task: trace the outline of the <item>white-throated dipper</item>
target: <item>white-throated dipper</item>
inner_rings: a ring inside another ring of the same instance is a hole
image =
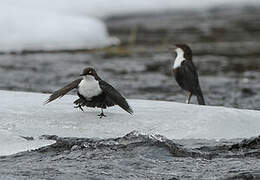
[[[195,66],[192,60],[192,51],[190,47],[188,45],[184,44],[175,44],[173,47],[169,48],[171,52],[172,51],[176,53],[176,56],[172,68],[177,82],[181,88],[189,92],[188,99],[187,97],[186,103],[189,104],[190,102],[191,96],[193,95],[197,96],[197,100],[199,105],[205,105],[205,103],[203,95],[200,87],[199,82],[197,71]]]
[[[129,113],[133,115],[133,111],[130,106],[127,102],[125,98],[113,87],[109,84],[101,79],[97,74],[94,68],[88,67],[83,70],[83,71],[81,75],[83,78],[75,80],[69,84],[62,88],[56,91],[49,97],[45,103],[48,103],[60,97],[62,97],[70,91],[74,89],[75,88],[77,89],[77,93],[79,97],[80,98],[73,102],[76,104],[75,108],[79,108],[83,111],[82,107],[84,106],[91,107],[96,108],[94,107],[101,108],[101,112],[98,116],[101,118],[105,116],[103,112],[103,109],[107,109],[106,108],[111,106],[118,105],[123,109]]]

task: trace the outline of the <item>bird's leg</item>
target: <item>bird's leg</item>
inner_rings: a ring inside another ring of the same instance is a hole
[[[188,103],[189,105],[190,101],[192,95],[192,92],[189,92],[186,102],[187,105]]]
[[[80,98],[78,99],[75,101],[74,100],[74,104],[77,105],[73,107],[76,108],[80,108],[82,112],[83,111],[84,112],[83,108],[81,107],[86,105],[85,104],[85,103],[83,99]]]
[[[101,113],[98,115],[100,118],[105,117],[107,116],[103,113],[103,109],[101,107]]]
[[[79,108],[84,112],[83,108],[82,108],[81,104],[78,105],[73,107],[75,108]]]

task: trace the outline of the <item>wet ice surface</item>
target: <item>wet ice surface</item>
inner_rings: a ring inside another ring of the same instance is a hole
[[[28,136],[37,137],[43,134],[54,134],[60,136],[68,136],[96,138],[108,138],[122,136],[131,131],[136,130],[142,133],[153,134],[160,134],[171,139],[188,139],[192,138],[197,139],[220,139],[247,138],[258,135],[260,132],[259,128],[260,124],[260,112],[258,111],[210,106],[189,105],[181,103],[159,101],[137,100],[128,100],[135,113],[132,116],[117,106],[109,108],[105,110],[106,118],[99,119],[98,115],[101,109],[85,108],[85,112],[82,112],[78,109],[73,108],[73,103],[77,96],[66,96],[61,99],[46,105],[42,105],[49,95],[45,94],[4,91],[0,91],[1,104],[0,109],[1,117],[0,121],[1,125],[1,129],[6,130],[19,136],[27,137]]]
[[[59,179],[106,178],[153,178],[157,179],[170,178],[199,178],[239,176],[251,176],[259,179],[260,154],[259,137],[257,137],[242,141],[242,137],[247,138],[259,135],[260,117],[260,111],[254,111],[220,107],[189,105],[172,102],[137,100],[129,100],[135,111],[134,116],[129,115],[119,108],[115,107],[105,110],[107,117],[102,119],[97,116],[99,109],[86,108],[84,113],[74,108],[72,103],[77,96],[66,96],[55,102],[45,105],[41,104],[50,96],[46,94],[0,91],[0,98],[2,102],[0,106],[0,130],[1,134],[0,143],[0,155],[11,155],[0,157],[0,179],[11,178],[32,178],[36,179],[54,177]],[[38,147],[47,146],[34,151],[18,152],[34,149]],[[15,151],[20,153],[11,156]],[[53,145],[45,146],[53,143]]]
[[[110,35],[120,37],[127,52],[117,53],[101,51],[93,53],[78,51],[73,53],[67,52],[62,53],[6,54],[0,56],[0,89],[33,91],[40,92],[52,92],[62,86],[76,78],[85,66],[94,66],[102,78],[112,84],[128,98],[165,100],[183,102],[186,94],[177,85],[170,71],[171,56],[165,52],[165,47],[168,43],[184,41],[190,43],[195,54],[194,61],[199,69],[201,85],[208,104],[259,110],[260,104],[260,63],[259,44],[260,40],[259,9],[251,8],[242,10],[216,9],[206,12],[184,12],[157,16],[131,17],[112,18],[107,20]],[[255,138],[243,145],[232,145],[241,142],[241,139],[226,139],[218,141],[214,140],[196,139],[176,140],[168,139],[177,145],[184,144],[181,149],[170,149],[163,144],[157,144],[146,138],[141,137],[141,143],[135,143],[135,135],[129,136],[129,141],[123,140],[118,136],[112,139],[80,139],[75,135],[71,134],[65,139],[60,138],[57,144],[36,151],[19,153],[15,155],[0,157],[0,179],[6,179],[10,177],[14,179],[30,178],[35,179],[80,179],[84,178],[109,179],[123,178],[128,179],[138,178],[149,179],[200,179],[236,177],[242,179],[259,179],[260,174],[259,149],[259,138]],[[136,30],[136,39],[133,46],[130,34],[134,34]],[[2,133],[14,127],[6,125]],[[16,137],[20,141],[26,143],[26,139]],[[73,125],[79,119],[74,119],[69,125]],[[50,106],[55,106],[63,101],[61,100]],[[121,137],[130,132],[120,133]],[[52,140],[56,137],[44,136]],[[191,103],[197,103],[194,98]],[[60,120],[60,125],[65,125]],[[98,109],[92,114],[98,113]],[[80,116],[81,112],[75,112]]]

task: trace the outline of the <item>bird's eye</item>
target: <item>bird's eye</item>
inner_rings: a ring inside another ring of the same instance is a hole
[[[92,73],[91,69],[89,72],[90,73]]]

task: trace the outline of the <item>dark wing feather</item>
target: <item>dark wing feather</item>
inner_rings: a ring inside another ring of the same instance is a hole
[[[186,84],[184,83],[185,88],[194,94],[198,97],[199,104],[205,104],[203,96],[199,83],[198,75],[196,69],[195,65],[191,62],[193,61],[186,60],[184,61],[183,61],[181,65],[180,70],[183,75],[183,82],[186,82]]]
[[[114,88],[109,84],[106,82],[102,80],[99,80],[99,83],[100,87],[107,96],[108,99],[112,101],[126,111],[131,114],[133,114],[133,111],[130,106],[127,102],[125,98]]]
[[[184,60],[186,61],[183,61],[180,67],[180,71],[183,76],[183,82],[187,83],[183,85],[185,86],[185,88],[189,89],[189,90],[195,94],[196,94],[196,90],[199,85],[198,75],[196,69],[196,68],[192,62],[193,61],[188,60]]]
[[[46,104],[58,98],[61,98],[62,97],[70,91],[74,89],[75,88],[77,88],[79,83],[80,83],[82,79],[79,79],[75,80],[69,84],[62,88],[54,92],[45,102],[45,104]]]

